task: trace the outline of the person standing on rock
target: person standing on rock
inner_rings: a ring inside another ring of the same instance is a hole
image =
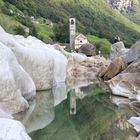
[[[120,41],[120,37],[119,36],[115,36],[114,41],[114,43],[116,43]]]

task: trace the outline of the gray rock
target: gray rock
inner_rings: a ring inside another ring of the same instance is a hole
[[[121,41],[119,42],[118,42],[112,45],[111,47],[110,58],[112,59],[122,56],[120,55],[124,55],[127,51],[128,52],[129,49],[126,49],[123,42]]]
[[[140,40],[138,41],[132,46],[130,50],[123,55],[124,60],[126,63],[130,63],[137,59],[138,58],[140,58]]]
[[[111,51],[111,57],[112,61],[106,70],[100,73],[99,76],[105,79],[106,80],[113,78],[115,76],[125,69],[126,69],[127,65],[128,65],[132,62],[139,58],[140,58],[140,40],[134,44],[129,50],[124,48],[123,42],[119,42],[114,44],[113,46],[112,44]],[[129,67],[129,73],[131,69],[132,71],[132,66],[130,69]],[[138,68],[137,71],[138,73]],[[135,63],[134,65],[136,65]],[[122,61],[119,61],[120,60]],[[122,63],[119,63],[120,62]]]
[[[85,44],[84,44],[78,49],[78,53],[82,53],[86,55],[87,56],[95,56],[96,54],[96,47],[94,45],[87,43]]]
[[[119,107],[125,107],[123,106],[129,105],[130,101],[128,98],[121,97],[117,96],[111,96],[111,99],[112,103],[113,103]]]
[[[133,99],[137,99],[137,95],[139,95],[140,93],[140,59],[138,59],[135,61],[126,68],[126,70],[125,70],[113,78],[109,81],[108,81],[110,89],[111,89],[113,94],[122,96],[127,97]]]

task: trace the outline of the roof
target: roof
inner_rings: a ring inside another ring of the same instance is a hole
[[[75,39],[82,39],[80,38],[84,39],[88,39],[81,33],[78,35],[77,35]]]

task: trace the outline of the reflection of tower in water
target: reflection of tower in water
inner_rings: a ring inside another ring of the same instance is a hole
[[[77,112],[77,108],[76,110],[77,105],[76,100],[78,99],[83,100],[86,96],[90,95],[88,94],[92,92],[91,91],[95,89],[95,87],[99,87],[99,84],[96,80],[94,84],[91,82],[89,82],[81,86],[76,86],[72,88],[74,89],[71,89],[69,93],[70,93],[70,113],[71,115],[75,115]]]
[[[76,113],[76,99],[81,99],[82,100],[86,95],[87,94],[83,94],[85,93],[79,89],[81,88],[74,88],[76,89],[72,89],[70,93],[70,113],[71,115],[75,115]]]
[[[75,89],[72,89],[70,93],[70,113],[71,115],[75,115],[76,113],[76,100]]]

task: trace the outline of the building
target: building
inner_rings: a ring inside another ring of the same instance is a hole
[[[79,49],[83,44],[89,43],[87,39],[84,35],[80,33],[77,37],[76,35],[75,42],[75,49]]]

